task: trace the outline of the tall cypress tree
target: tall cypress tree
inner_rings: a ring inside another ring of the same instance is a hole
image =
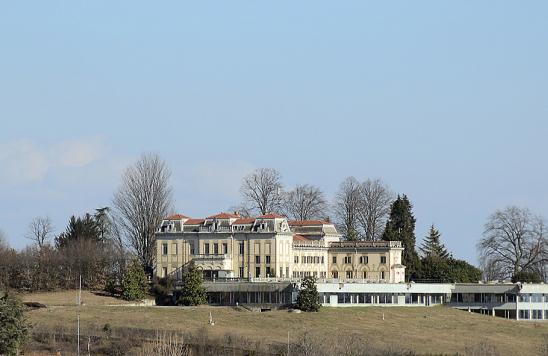
[[[436,229],[434,225],[432,224],[430,229],[429,234],[425,239],[421,246],[419,248],[424,257],[431,257],[448,258],[449,254],[445,246],[441,241],[441,236],[440,231]]]
[[[403,263],[406,267],[406,277],[408,280],[417,278],[420,268],[420,260],[415,248],[416,237],[415,236],[415,226],[416,220],[413,215],[412,210],[412,205],[406,195],[400,196],[398,195],[397,199],[392,203],[389,219],[388,219],[382,239],[386,241],[401,241],[404,249],[403,254]]]

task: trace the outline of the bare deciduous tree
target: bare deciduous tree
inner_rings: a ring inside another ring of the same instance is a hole
[[[50,217],[36,217],[29,223],[28,230],[26,237],[36,243],[40,250],[47,244],[50,237],[53,232],[53,226]]]
[[[288,192],[284,195],[283,208],[283,213],[290,218],[296,220],[308,220],[325,218],[327,211],[327,204],[322,191],[318,187],[306,184],[302,185],[297,185],[293,190]]]
[[[548,263],[548,241],[545,229],[545,221],[542,217],[534,215],[527,209],[511,206],[502,210],[498,210],[490,216],[485,226],[483,237],[478,244],[482,265],[491,267],[490,273],[500,275],[508,278],[521,271],[536,271],[542,266]],[[491,271],[496,267],[499,271]]]
[[[246,210],[264,214],[275,212],[280,212],[282,204],[282,192],[281,175],[277,170],[269,168],[259,168],[244,178],[240,189],[243,199],[243,203],[242,205]]]
[[[10,247],[9,246],[7,242],[7,239],[4,232],[1,229],[0,231],[0,251],[5,250],[6,250]]]
[[[333,208],[338,230],[349,240],[355,240],[359,239],[358,222],[359,211],[361,202],[361,192],[360,183],[353,177],[347,177],[341,184],[338,192],[335,197]]]
[[[395,197],[386,184],[379,179],[373,180],[369,179],[360,184],[360,201],[357,218],[361,228],[365,240],[376,240],[380,239],[383,233],[386,222],[390,212],[390,206]]]
[[[172,208],[172,191],[169,181],[171,174],[167,165],[157,154],[143,154],[135,164],[127,168],[122,177],[122,184],[114,195],[113,202],[116,212],[117,220],[129,245],[134,249],[148,274],[151,275],[153,270],[155,257],[155,233],[162,220]]]

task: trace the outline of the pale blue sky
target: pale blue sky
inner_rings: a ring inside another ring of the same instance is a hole
[[[317,184],[332,196],[345,176],[382,177],[397,192],[407,194],[415,206],[418,240],[424,236],[431,222],[438,225],[450,250],[457,256],[476,262],[475,242],[481,235],[486,217],[495,209],[515,204],[548,216],[548,20],[547,1],[454,1],[351,2],[295,1],[257,2],[19,1],[0,3],[0,227],[17,248],[29,243],[23,238],[28,222],[36,215],[51,215],[58,232],[64,229],[71,214],[80,214],[108,204],[124,167],[142,152],[157,152],[171,164],[177,211],[196,217],[226,209],[237,202],[241,177],[258,166],[279,169],[287,186],[299,183]]]

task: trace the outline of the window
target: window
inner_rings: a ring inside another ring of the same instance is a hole
[[[519,310],[519,319],[530,319],[530,317],[529,310]]]
[[[332,278],[333,278],[337,279],[338,277],[338,271],[332,271]]]
[[[283,267],[280,267],[280,277],[282,277],[283,273]]]
[[[190,250],[190,254],[193,255],[195,254],[195,247],[194,242],[190,241],[192,242],[189,242]]]
[[[255,272],[255,277],[259,278],[260,277],[260,273],[261,269],[260,267],[256,267]]]
[[[242,266],[240,267],[239,268],[239,276],[240,278],[244,278],[244,267]]]
[[[386,256],[381,256],[381,262],[379,263],[383,264],[386,264]]]
[[[163,243],[162,246],[162,253],[163,255],[167,255],[168,253],[168,245],[167,243]]]
[[[167,276],[167,267],[163,267],[162,270],[162,276],[165,277]]]
[[[218,243],[214,243],[213,246],[214,255],[218,255],[219,253],[219,247]]]
[[[352,277],[352,271],[346,271],[346,278],[351,279]]]
[[[239,251],[240,255],[244,255],[244,244],[245,243],[241,242],[239,244]]]
[[[177,243],[173,243],[172,246],[172,254],[177,255],[178,253],[178,245]]]
[[[321,264],[324,264],[324,256],[321,256]]]
[[[255,263],[258,264],[260,263],[260,257],[261,256],[257,255],[255,257]]]
[[[352,263],[352,259],[351,256],[345,256],[344,259],[344,263],[346,264],[350,264]]]
[[[228,252],[228,244],[226,243],[224,243],[222,244],[223,248],[222,253],[225,254],[229,253]]]
[[[367,273],[365,270],[363,273],[363,279],[367,279]]]
[[[271,262],[271,257],[272,256],[269,255],[265,256],[265,262],[266,264],[270,264]]]
[[[542,319],[542,310],[532,310],[532,319]]]
[[[289,277],[290,273],[289,271],[289,267],[286,267],[286,272],[285,276]]]
[[[361,256],[360,259],[360,264],[368,264],[368,256]]]
[[[299,256],[294,256],[294,263],[299,263]]]
[[[381,271],[381,279],[385,279],[385,272],[383,271]]]
[[[205,243],[204,246],[204,253],[207,255],[209,255],[210,251],[210,247],[209,243]]]
[[[336,264],[337,262],[337,258],[338,257],[334,256],[332,258],[332,263]]]
[[[268,277],[270,277],[271,273],[271,269],[270,267],[266,267],[266,271],[265,269],[266,275]]]

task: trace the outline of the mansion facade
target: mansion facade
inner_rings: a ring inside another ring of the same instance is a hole
[[[157,252],[155,274],[160,277],[171,276],[180,283],[182,268],[192,260],[203,272],[209,305],[244,305],[262,310],[293,305],[296,301],[303,276],[318,277],[317,286],[320,302],[323,306],[336,307],[398,306],[423,307],[442,305],[471,312],[517,320],[548,321],[548,284],[494,283],[405,283],[405,267],[401,263],[403,249],[400,241],[344,241],[332,223],[320,220],[292,221],[281,215],[269,214],[251,218],[242,217],[236,214],[222,213],[202,219],[194,219],[178,214],[165,218],[156,234]]]
[[[172,215],[164,219],[156,235],[157,252],[155,274],[160,277],[171,276],[180,281],[182,268],[192,260],[202,270],[205,278],[209,280],[226,279],[240,279],[250,281],[265,279],[299,279],[306,276],[313,276],[319,279],[354,280],[394,283],[405,282],[405,267],[401,263],[403,248],[400,241],[342,241],[333,223],[319,220],[291,221],[285,217],[277,214],[268,214],[250,218],[228,213],[222,213],[202,219],[195,219],[179,214]]]

